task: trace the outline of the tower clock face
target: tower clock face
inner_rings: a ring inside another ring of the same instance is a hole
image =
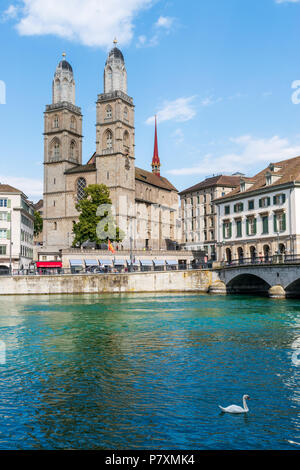
[[[125,169],[128,170],[130,169],[130,162],[128,157],[126,157],[125,162]]]

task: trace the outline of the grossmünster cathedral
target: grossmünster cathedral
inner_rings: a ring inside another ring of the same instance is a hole
[[[44,249],[53,252],[70,247],[73,240],[73,223],[78,221],[79,215],[74,205],[84,196],[84,188],[91,184],[105,184],[109,189],[117,225],[125,232],[126,236],[122,242],[123,248],[128,248],[132,237],[134,249],[164,249],[173,245],[175,241],[179,241],[177,224],[179,211],[177,190],[166,178],[160,175],[160,161],[158,153],[156,122],[155,126],[155,139],[151,172],[135,166],[135,138],[134,105],[133,99],[127,94],[127,74],[123,55],[114,41],[114,46],[109,53],[104,68],[104,92],[98,95],[96,106],[96,147],[95,152],[86,163],[82,163],[82,109],[75,104],[75,81],[72,67],[66,59],[65,54],[56,69],[53,82],[52,104],[46,106],[44,117],[44,188],[43,217],[44,221],[43,240]]]

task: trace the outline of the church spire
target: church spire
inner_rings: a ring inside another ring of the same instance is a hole
[[[160,176],[160,165],[161,167],[158,151],[158,147],[157,128],[157,119],[155,115],[155,133],[154,146],[154,150],[152,162],[152,173],[158,176]]]

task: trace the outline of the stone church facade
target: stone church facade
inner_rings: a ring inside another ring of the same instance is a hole
[[[158,154],[156,121],[154,153],[152,163],[152,172],[135,167],[135,138],[134,105],[133,100],[127,93],[127,75],[123,53],[114,45],[108,56],[104,70],[104,93],[98,95],[96,106],[96,151],[86,163],[82,162],[82,110],[75,103],[75,84],[73,71],[71,66],[64,57],[57,67],[53,82],[52,105],[47,105],[44,115],[44,190],[43,213],[44,224],[43,249],[49,252],[53,252],[71,247],[73,239],[73,224],[78,221],[78,213],[74,205],[83,197],[83,189],[90,184],[105,184],[109,189],[117,225],[125,232],[126,237],[122,242],[123,248],[129,248],[131,237],[134,249],[165,249],[173,246],[182,237],[178,223],[179,215],[178,191],[168,180],[160,175],[160,162]]]

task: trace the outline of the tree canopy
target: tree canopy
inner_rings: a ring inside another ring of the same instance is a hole
[[[80,213],[78,223],[74,223],[73,228],[74,237],[73,246],[83,245],[82,244],[87,241],[94,242],[98,245],[102,243],[107,243],[108,239],[111,241],[115,241],[119,242],[123,239],[124,235],[116,224],[112,209],[112,204],[108,187],[102,184],[91,184],[84,189],[85,195],[76,205],[76,209]]]
[[[34,214],[34,236],[37,236],[42,232],[43,228],[43,220],[39,212],[37,211],[35,211]]]

